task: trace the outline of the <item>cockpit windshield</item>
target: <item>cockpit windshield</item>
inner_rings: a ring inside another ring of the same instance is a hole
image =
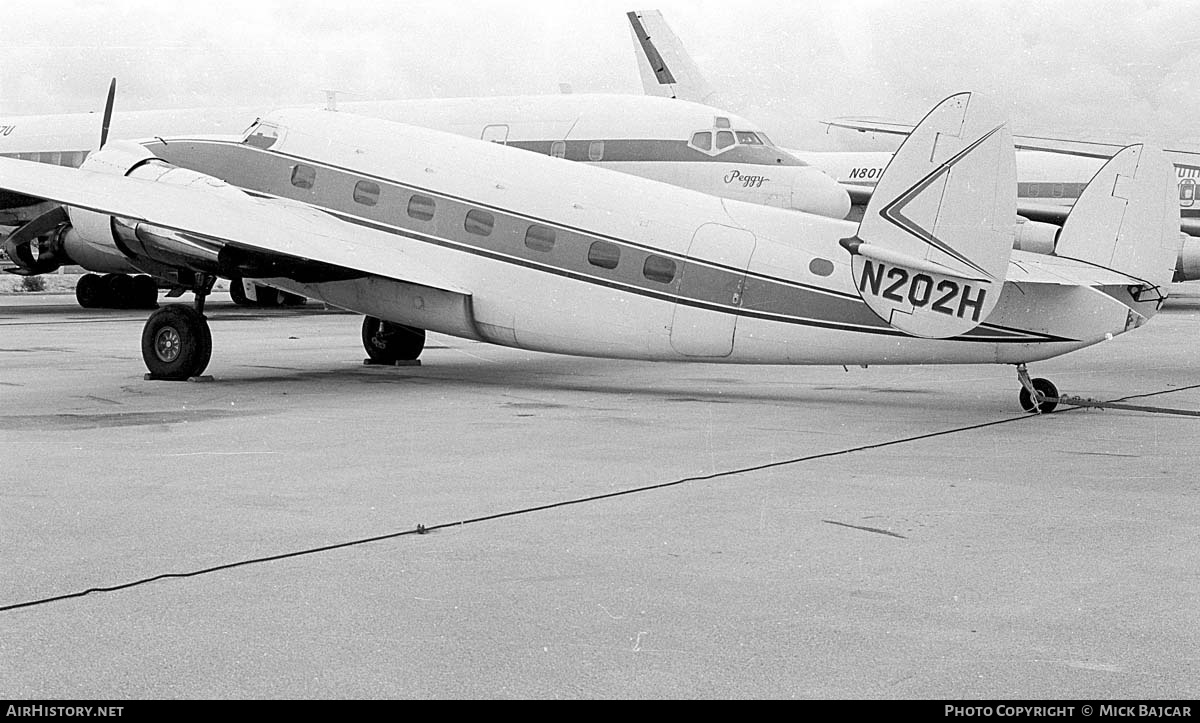
[[[753,132],[745,131],[736,131],[737,143],[743,145],[765,145],[764,141],[760,139],[758,135]]]
[[[279,139],[281,134],[278,126],[258,120],[251,126],[243,140],[245,144],[264,149],[272,147]]]

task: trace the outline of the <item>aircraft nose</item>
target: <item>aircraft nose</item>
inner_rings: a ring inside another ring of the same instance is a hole
[[[800,168],[792,187],[792,201],[791,205],[794,209],[832,218],[843,219],[848,215],[851,207],[851,200],[847,191],[831,177],[813,167]]]

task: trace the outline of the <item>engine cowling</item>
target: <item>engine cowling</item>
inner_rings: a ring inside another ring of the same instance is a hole
[[[74,245],[68,252],[99,254],[116,253],[152,270],[154,266],[184,267],[208,273],[217,273],[217,248],[208,246],[192,236],[150,224],[134,222],[100,213],[76,208],[69,208],[70,227],[74,235],[70,237]],[[114,142],[90,156],[80,168],[90,171],[117,174],[148,181],[186,187],[245,199],[247,194],[211,176],[175,166],[155,156],[142,146],[131,142]],[[81,265],[90,268],[87,263],[72,255]]]
[[[1183,245],[1180,250],[1173,281],[1191,281],[1200,280],[1200,238],[1195,237],[1184,233]]]
[[[1054,252],[1061,226],[1042,222],[1034,221],[1018,216],[1013,249],[1034,253],[1049,255]]]

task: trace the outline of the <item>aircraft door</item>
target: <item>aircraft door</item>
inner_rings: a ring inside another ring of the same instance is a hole
[[[724,358],[732,353],[737,320],[745,285],[745,274],[756,244],[755,236],[748,231],[711,223],[702,226],[697,230],[690,245],[680,284],[680,298],[675,307],[670,338],[672,347],[681,354],[693,357]]]
[[[1186,178],[1179,181],[1180,201],[1180,205],[1184,207],[1190,207],[1194,205],[1196,198],[1196,181],[1190,178]]]
[[[509,133],[509,126],[506,124],[487,125],[483,130],[481,136],[482,140],[506,145]]]

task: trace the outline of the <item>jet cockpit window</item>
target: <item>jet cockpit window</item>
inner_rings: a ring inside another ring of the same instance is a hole
[[[734,145],[735,143],[735,137],[733,131],[719,131],[716,135],[716,148],[719,150],[723,150]]]
[[[700,150],[706,151],[710,151],[712,147],[712,132],[698,132],[694,134],[691,141],[691,145]]]
[[[720,129],[731,129],[731,124],[729,118],[723,117],[714,117],[714,127]]]
[[[755,133],[746,131],[736,131],[736,136],[738,144],[747,145],[764,145],[764,143]]]
[[[279,139],[281,134],[279,127],[273,124],[257,121],[249,130],[243,142],[249,145],[263,149],[267,149],[273,146]]]

